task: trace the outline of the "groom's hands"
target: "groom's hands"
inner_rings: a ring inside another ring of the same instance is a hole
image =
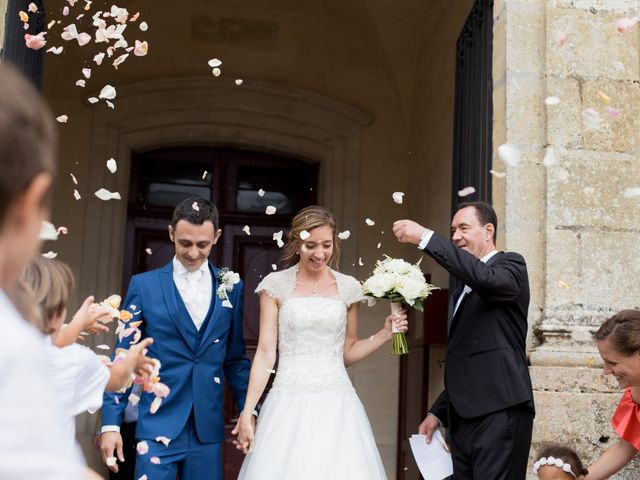
[[[237,435],[237,439],[232,442],[238,450],[242,450],[244,454],[246,454],[251,451],[255,433],[256,421],[254,415],[251,413],[243,411],[238,419],[236,426],[231,433],[233,435]]]
[[[108,467],[112,471],[116,473],[118,472],[118,466],[117,462],[113,463],[113,461],[109,459],[114,457],[114,452],[117,452],[117,458],[120,462],[124,462],[123,447],[123,442],[121,434],[119,432],[111,431],[101,433],[100,444],[100,449],[103,461]]]

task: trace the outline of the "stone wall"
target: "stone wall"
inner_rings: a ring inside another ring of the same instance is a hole
[[[1,56],[3,48],[4,43],[5,31],[6,13],[8,4],[8,0],[0,0],[0,56]]]
[[[588,464],[616,440],[608,422],[622,392],[614,382],[603,378],[600,360],[589,333],[616,310],[638,307],[640,265],[637,238],[640,231],[640,211],[637,198],[624,198],[624,189],[638,186],[640,134],[640,76],[639,65],[640,31],[637,26],[626,33],[616,32],[615,23],[620,18],[640,14],[638,1],[612,0],[518,0],[495,1],[494,60],[494,152],[501,143],[516,144],[523,156],[518,167],[506,167],[496,158],[494,168],[508,171],[504,179],[494,178],[494,199],[506,226],[504,247],[523,253],[529,265],[532,299],[530,314],[531,369],[537,408],[532,455],[542,442],[555,441],[575,447]],[[598,112],[603,124],[597,130],[583,121],[583,110],[590,108]],[[640,475],[629,468],[614,478],[639,479]],[[555,163],[545,167],[542,161],[549,148],[555,153]],[[558,96],[560,104],[545,105],[545,97]],[[607,107],[621,110],[615,117]]]

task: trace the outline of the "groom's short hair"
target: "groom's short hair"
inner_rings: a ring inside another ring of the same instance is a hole
[[[215,230],[219,230],[219,214],[215,205],[210,201],[200,197],[189,197],[180,202],[174,209],[171,225],[174,231],[179,220],[184,220],[196,225],[200,225],[207,221],[211,221]]]
[[[482,226],[491,223],[494,227],[493,243],[496,244],[498,226],[497,215],[494,209],[489,203],[481,201],[477,201],[473,202],[463,202],[458,205],[456,212],[464,208],[471,207],[475,209],[477,219]]]
[[[0,228],[4,223],[6,214],[12,202],[27,189],[36,176],[42,173],[55,174],[55,153],[57,138],[53,117],[42,96],[15,68],[3,62],[0,66]]]

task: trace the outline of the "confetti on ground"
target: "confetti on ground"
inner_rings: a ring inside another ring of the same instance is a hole
[[[111,158],[106,162],[106,166],[108,170],[112,173],[116,173],[117,171],[117,164],[115,160],[116,159]]]
[[[57,253],[52,251],[48,251],[48,252],[42,254],[43,257],[49,259],[53,259],[57,257]]]
[[[402,204],[403,202],[403,198],[405,194],[402,192],[394,192],[392,195],[393,201],[397,204]]]
[[[265,195],[265,191],[263,189],[259,189],[258,191],[258,195],[261,197],[263,197]]]
[[[544,101],[546,105],[551,106],[556,105],[560,103],[560,99],[558,97],[554,96],[549,96]]]
[[[460,197],[464,197],[472,194],[476,192],[475,188],[472,186],[468,186],[458,191],[458,196]]]
[[[242,230],[245,234],[250,236],[251,234],[250,227],[247,225],[245,225]]]
[[[106,201],[113,200],[111,199],[117,200],[121,200],[121,195],[117,192],[111,192],[106,189],[102,188],[95,192],[95,196],[101,200]]]
[[[145,441],[141,441],[137,443],[136,447],[136,451],[138,455],[144,455],[148,453],[149,449],[148,443]]]
[[[634,198],[640,196],[640,187],[629,187],[624,190],[623,195],[626,198]]]
[[[150,248],[146,248],[145,251],[146,254],[151,255],[152,255],[152,249]]]
[[[350,236],[350,231],[348,230],[341,232],[338,233],[338,238],[341,240],[347,240]]]
[[[272,215],[276,213],[276,208],[273,206],[270,205],[266,207],[265,213],[268,215]]]
[[[368,226],[374,226],[375,224],[376,223],[372,220],[368,218],[367,219],[366,217],[365,222]]]
[[[56,116],[56,120],[60,123],[67,123],[68,121],[68,116],[66,115],[61,115],[57,117]]]
[[[301,240],[305,240],[309,238],[310,237],[310,233],[308,231],[304,230],[300,232],[300,238]]]
[[[165,436],[159,436],[154,439],[158,442],[164,443],[165,447],[169,447],[168,446],[171,441],[172,440]]]
[[[552,146],[547,146],[543,160],[543,164],[545,167],[549,167],[555,164],[556,162],[554,150]]]
[[[515,145],[506,143],[508,144],[503,144],[498,147],[498,155],[505,165],[512,167],[516,167],[520,163],[521,159],[521,155],[519,149]]]

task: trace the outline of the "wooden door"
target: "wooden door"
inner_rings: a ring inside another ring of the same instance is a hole
[[[259,332],[259,303],[254,291],[261,279],[273,270],[273,265],[278,266],[281,252],[272,237],[275,232],[286,229],[296,211],[316,202],[318,166],[305,161],[275,155],[229,148],[183,147],[134,153],[132,163],[123,272],[123,292],[127,287],[132,274],[160,267],[170,261],[175,252],[167,231],[174,205],[187,196],[198,195],[211,200],[219,208],[222,236],[212,251],[211,260],[220,267],[228,267],[239,273],[244,283],[244,332],[248,355],[251,360],[255,353]],[[235,480],[244,456],[233,447],[230,434],[238,415],[231,392],[225,389],[225,426],[227,433],[223,450],[224,480]],[[270,204],[277,206],[278,212],[274,215],[265,215],[265,207]],[[246,224],[250,227],[250,236],[242,230]],[[264,196],[259,195],[259,189],[266,190]]]

